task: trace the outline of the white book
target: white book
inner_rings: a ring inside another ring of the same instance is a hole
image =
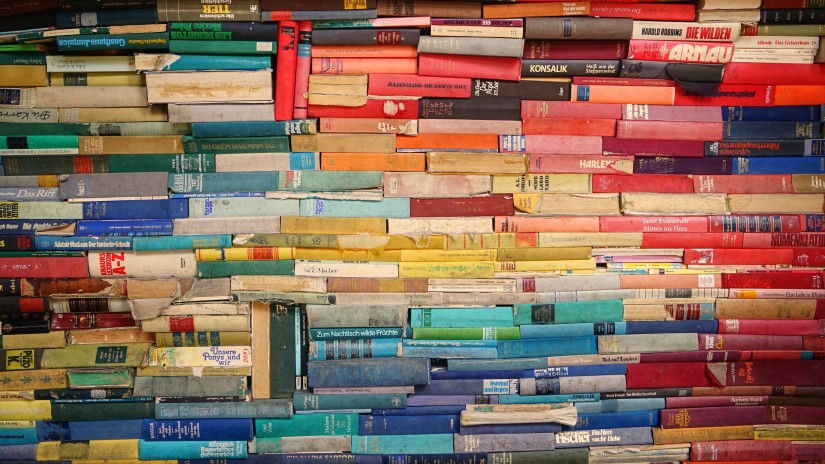
[[[378,304],[395,305],[420,306],[435,306],[443,304],[443,296],[446,295],[439,292],[433,292],[429,293],[339,293],[334,295],[336,304],[341,305],[357,305]]]
[[[811,37],[803,36],[743,36],[734,41],[734,51],[747,48],[794,49],[800,48],[817,49],[820,44],[820,38],[816,36]]]
[[[420,119],[418,122],[418,130],[420,134],[433,133],[472,133],[487,134],[491,133],[505,135],[518,135],[522,134],[522,121],[494,120],[447,119]]]
[[[521,58],[524,48],[524,39],[516,38],[484,37],[466,37],[458,36],[450,37],[426,36],[422,35],[419,40],[418,47],[418,53],[449,54],[484,56],[511,57]]]
[[[294,292],[324,293],[327,291],[326,278],[322,277],[287,275],[237,275],[230,278],[231,292],[244,291]]]
[[[2,108],[0,111],[0,123],[16,122],[35,123],[52,123],[58,121],[58,110],[55,108]]]
[[[126,277],[151,277],[155,278],[166,277],[197,277],[196,254],[193,250],[164,250],[162,251],[123,251],[117,252],[89,251],[87,257],[89,264],[89,276],[94,277],[109,277],[113,276]]]
[[[61,108],[124,107],[139,107],[148,105],[147,94],[147,87],[137,86],[61,86],[59,87],[36,87],[36,100],[39,106]]]
[[[503,305],[524,304],[537,303],[536,297],[536,293],[521,293],[499,292],[483,293],[463,292],[459,293],[447,292],[442,292],[442,305],[455,305],[466,306],[481,305],[486,306]]]
[[[743,49],[735,48],[733,55],[734,59],[739,56],[748,56],[759,57],[771,55],[783,55],[792,56],[796,55],[812,57],[816,55],[818,50],[815,48],[741,48]]]
[[[335,276],[358,277],[398,277],[398,263],[370,262],[355,262],[323,260],[296,260],[294,272],[295,276],[311,276],[324,277]]]
[[[435,24],[430,26],[430,36],[467,37],[489,37],[512,38],[523,38],[523,27],[519,26],[484,26]]]
[[[274,111],[271,103],[240,103],[192,104],[170,103],[168,107],[169,122],[178,123],[207,122],[250,121],[274,121]]]
[[[448,218],[387,218],[388,234],[393,235],[403,235],[416,237],[428,235],[437,235],[441,234],[452,235],[465,233],[470,234],[493,233],[493,222],[492,217],[452,217]]]
[[[189,198],[189,218],[225,218],[275,216],[297,216],[299,212],[299,200],[277,200],[260,197],[230,197],[226,198]]]
[[[283,171],[296,170],[300,168],[314,170],[320,165],[320,153],[305,152],[303,153],[249,153],[215,154],[215,164],[216,172],[238,172],[261,171]]]
[[[699,350],[698,334],[694,333],[661,333],[659,334],[647,334],[613,335],[598,336],[598,348],[599,354],[647,353],[658,352],[683,351],[695,351]]]
[[[71,155],[78,154],[79,148],[30,148],[28,149],[0,149],[0,155],[7,156],[23,156],[56,155]]]
[[[491,185],[491,177],[487,175],[431,174],[420,172],[385,172],[384,177],[384,197],[404,197],[427,198],[450,197],[466,197],[490,193]]]
[[[631,39],[656,40],[685,40],[731,42],[737,40],[740,36],[742,25],[737,22],[721,22],[712,24],[693,22],[647,21],[633,21],[633,27]]]
[[[760,63],[795,64],[812,64],[814,61],[814,56],[781,54],[767,55],[747,55],[734,53],[731,60],[732,63],[747,63],[751,62]]]

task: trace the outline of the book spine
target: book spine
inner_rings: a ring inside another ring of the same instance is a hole
[[[296,73],[298,53],[298,22],[286,20],[279,23],[277,63],[275,97],[275,121],[284,121],[293,119],[296,83]]]

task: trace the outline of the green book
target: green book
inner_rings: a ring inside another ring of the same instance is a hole
[[[132,154],[110,155],[108,159],[108,166],[109,172],[144,172],[151,171],[155,172],[188,173],[215,172],[215,155],[207,153],[188,153],[186,154]]]
[[[45,368],[99,367],[136,367],[142,364],[150,343],[125,343],[123,344],[107,344],[69,345],[64,348],[46,349],[43,354],[42,363]]]
[[[269,355],[270,371],[270,398],[292,398],[295,391],[302,388],[302,382],[300,378],[300,369],[296,369],[296,364],[300,364],[300,310],[299,305],[291,303],[274,302],[270,304],[270,351]]]
[[[155,33],[104,34],[72,36],[61,36],[56,39],[58,51],[63,52],[92,51],[107,50],[152,50],[167,49],[169,46],[169,34],[166,32],[159,32]]]
[[[16,52],[11,51],[5,52],[3,51],[2,46],[0,46],[0,65],[46,65],[46,53]]]
[[[169,40],[169,52],[179,54],[192,53],[229,55],[235,54],[240,55],[248,54],[259,55],[275,55],[277,50],[277,42],[261,41],[233,41],[207,40]]]
[[[252,137],[201,138],[197,138],[189,136],[184,136],[183,139],[185,153],[209,153],[213,154],[236,153],[288,153],[290,150],[290,141],[288,136]]]
[[[4,175],[40,175],[86,173],[103,173],[108,172],[108,155],[39,155],[35,156],[27,155],[13,156],[2,156]]]
[[[289,418],[255,419],[255,437],[311,436],[357,435],[359,426],[358,414],[348,413],[317,413],[296,415]]]
[[[67,371],[67,377],[70,388],[80,389],[99,388],[132,388],[134,380],[133,371],[127,368],[121,369],[95,369],[71,370]]]
[[[86,123],[34,123],[21,122],[17,123],[6,123],[0,124],[0,135],[10,135],[14,136],[31,135],[92,135],[90,129],[90,124]]]
[[[515,340],[520,339],[520,331],[518,327],[476,327],[454,328],[420,327],[413,328],[413,339],[428,340],[503,340],[508,339]]]
[[[36,52],[44,50],[44,46],[37,44],[30,44],[16,43],[14,44],[0,44],[0,52],[10,52],[14,53],[23,52]],[[16,38],[20,38],[20,35],[17,35]]]
[[[294,270],[294,260],[249,260],[247,261],[203,261],[197,263],[198,274],[200,278],[207,278],[230,277],[234,275],[292,275]]]

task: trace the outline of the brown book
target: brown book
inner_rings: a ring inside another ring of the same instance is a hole
[[[570,18],[558,17],[534,17],[525,19],[524,39],[531,39],[601,40],[628,40],[632,37],[633,20],[629,18],[601,18],[579,17]]]
[[[378,0],[377,5],[377,10],[378,16],[421,16],[455,18],[482,18],[482,6],[480,1],[460,1],[450,0],[446,1],[434,0]]]
[[[184,148],[181,136],[173,136],[79,136],[79,154],[84,155],[109,154],[184,154]]]
[[[75,294],[94,295],[112,297],[126,295],[126,279],[111,279],[89,278],[78,279],[46,278],[27,278],[20,281],[20,291],[22,296],[41,297],[45,297],[53,295],[70,295]]]

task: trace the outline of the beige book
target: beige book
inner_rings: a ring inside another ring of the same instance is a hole
[[[501,135],[522,134],[522,121],[494,120],[444,119],[420,119],[418,122],[418,129],[420,134],[449,133],[503,134]]]
[[[279,232],[281,218],[277,216],[255,216],[250,217],[208,218],[182,218],[174,219],[173,224],[173,235],[225,234],[260,233],[274,233]]]
[[[215,377],[238,376],[249,376],[253,373],[251,367],[186,367],[177,366],[173,367],[172,366],[141,366],[136,369],[135,377]]]
[[[232,291],[247,290],[283,292],[301,292],[326,293],[326,279],[321,277],[286,275],[281,276],[267,275],[238,275],[231,277],[231,285]]]
[[[251,307],[252,361],[252,380],[251,393],[253,399],[263,399],[270,398],[270,338],[270,311],[269,304],[264,302],[252,302]]]
[[[120,343],[152,343],[154,339],[153,333],[143,331],[140,327],[118,327],[114,328],[68,330],[66,336],[67,343],[74,345],[87,344]]]
[[[449,218],[387,218],[387,232],[392,235],[403,235],[413,237],[418,237],[430,235],[452,235],[465,233],[469,234],[492,233],[493,222],[491,217],[453,217]]]
[[[294,270],[295,276],[310,276],[319,277],[336,276],[359,277],[399,277],[399,265],[396,263],[374,262],[355,262],[320,260],[296,260]]]
[[[699,0],[697,6],[699,10],[704,10],[747,9],[761,8],[761,0]]]
[[[718,319],[815,319],[817,310],[817,300],[806,298],[786,298],[778,299],[762,298],[754,299],[720,298],[716,300],[715,314]]]
[[[216,172],[237,172],[260,171],[286,171],[290,170],[294,167],[293,160],[295,153],[240,153],[238,154],[215,154],[215,164]],[[302,153],[301,157],[305,159],[305,165],[310,166],[320,166],[320,153]],[[273,111],[269,104],[269,113]]]
[[[407,325],[407,307],[402,304],[388,304],[376,303],[378,304],[330,305],[307,305],[306,309],[309,327],[317,328],[354,327],[403,327]]]
[[[739,425],[737,426],[699,427],[664,429],[657,427],[652,428],[654,443],[659,444],[682,443],[711,441],[734,440],[754,440],[754,425]]]
[[[132,299],[138,299],[161,298],[175,299],[179,298],[192,288],[196,280],[193,278],[147,278],[143,279],[133,278],[127,280],[126,286],[128,296]]]
[[[576,424],[577,415],[575,406],[571,403],[549,404],[540,403],[536,404],[492,404],[488,405],[474,404],[468,404],[465,410],[460,413],[460,421],[462,425],[504,424],[533,423],[551,422],[571,426]]]
[[[492,261],[450,261],[445,263],[429,262],[402,262],[398,264],[398,276],[410,278],[420,277],[427,278],[495,278],[496,263]]]
[[[38,443],[36,455],[38,461],[62,460],[70,460],[80,462],[84,460],[106,460],[110,461],[125,460],[138,460],[138,451],[139,439],[117,439],[115,440],[93,440],[73,442],[55,441],[43,441]]]
[[[491,193],[592,193],[591,174],[524,174],[522,175],[493,175]]]
[[[334,295],[336,304],[341,305],[368,305],[372,304],[391,305],[420,306],[435,306],[443,304],[443,293],[433,292],[431,293],[339,293]]]
[[[489,306],[538,303],[536,294],[524,292],[522,293],[498,292],[442,292],[441,301],[442,305],[467,306],[480,305],[485,306]]]
[[[272,75],[271,70],[259,70],[257,71],[206,71],[184,72],[148,72],[146,76],[148,102],[153,103],[186,103],[209,102],[271,102],[273,94]]]
[[[387,219],[383,218],[344,218],[324,217],[282,216],[280,219],[280,230],[281,233],[304,234],[373,234],[380,235],[387,234]],[[260,233],[273,233],[280,231],[278,229]]]
[[[367,102],[368,97],[367,82],[367,75],[362,74],[329,75],[311,74],[309,78],[308,92],[307,94],[308,104],[317,105],[355,107],[364,106]]]
[[[167,113],[165,105],[151,105],[153,106],[113,108],[111,107],[89,108],[60,108],[58,111],[58,122],[81,123],[85,122],[104,123],[143,122],[162,122],[167,121]]]
[[[637,247],[641,246],[643,234],[634,232],[602,233],[561,233],[541,232],[539,235],[539,247],[560,247],[581,246],[604,247],[612,246],[627,247]]]
[[[66,87],[36,87],[36,99],[38,106],[56,108],[75,108],[108,107],[116,108],[148,106],[147,87],[137,86],[70,86]]]
[[[785,214],[822,214],[825,194],[807,193],[798,194],[727,194],[730,214],[770,214],[778,212]]]
[[[701,23],[724,22],[736,22],[753,24],[759,22],[761,18],[761,12],[757,7],[750,9],[710,9],[697,11],[696,17],[696,21]]]
[[[102,72],[98,73],[87,73],[81,77],[84,85],[95,86],[145,86],[145,80],[142,75],[131,72]],[[76,82],[81,79],[76,78],[77,74],[73,73],[49,73],[49,85],[54,86],[66,86],[77,85]]]
[[[86,55],[82,56],[76,55],[47,55],[46,60],[47,72],[51,73],[60,72],[71,72],[75,73],[82,72],[135,72],[134,55]]]
[[[728,198],[727,194],[661,193],[646,193],[629,192],[621,194],[621,210],[624,215],[659,215],[663,216],[672,215],[722,215],[730,212],[727,202]]]
[[[472,175],[429,174],[422,172],[384,172],[384,197],[405,197],[428,198],[451,197],[468,197],[490,193],[491,184],[490,176]]]
[[[392,134],[379,134],[357,133],[350,134],[322,133],[320,134],[302,134],[290,136],[291,142],[291,150],[295,152],[310,152],[371,153],[391,153],[396,151],[396,136]]]
[[[661,334],[606,335],[598,337],[598,344],[599,354],[649,353],[656,352],[679,351],[697,351],[699,347],[698,335],[695,333],[665,333]]]
[[[427,152],[427,172],[434,173],[467,174],[526,174],[528,169],[528,158],[526,154],[477,152]]]
[[[174,123],[211,122],[246,121],[274,121],[274,111],[271,103],[226,103],[204,104],[187,104],[169,103],[168,108],[168,121]],[[250,164],[250,168],[255,167]]]
[[[579,194],[557,193],[540,194],[526,193],[515,193],[513,201],[517,210],[524,213],[540,215],[561,215],[565,216],[584,215],[620,215],[619,193],[599,193]]]
[[[311,105],[343,106],[346,107],[358,107],[366,105],[368,98],[366,95],[343,95],[319,93],[317,92],[329,91],[331,90],[318,90],[314,91],[310,90],[308,94],[307,103]]]
[[[79,136],[79,154],[85,155],[106,154],[183,154],[184,150],[182,136],[171,135],[167,136]]]

